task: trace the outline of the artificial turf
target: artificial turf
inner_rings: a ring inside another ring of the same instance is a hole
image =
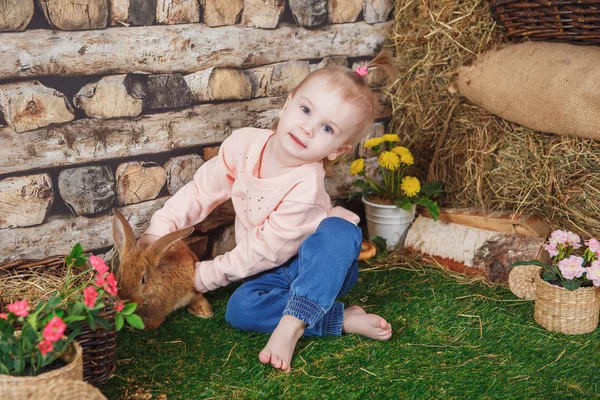
[[[394,335],[388,342],[380,342],[353,335],[338,337],[302,338],[298,345],[290,374],[281,373],[261,364],[256,357],[268,340],[268,335],[238,331],[226,324],[224,314],[227,300],[235,285],[206,295],[215,308],[214,318],[206,320],[193,317],[184,310],[174,312],[161,327],[153,331],[123,330],[118,335],[116,374],[100,389],[110,399],[201,399],[212,398],[243,399],[247,398],[334,399],[454,399],[600,398],[600,375],[598,371],[599,331],[584,335],[567,335],[549,332],[536,324],[533,318],[534,302],[519,300],[504,286],[489,287],[481,283],[466,284],[433,267],[403,268],[372,268],[362,264],[361,276],[356,286],[344,300],[348,304],[359,304],[369,312],[377,312],[393,324]]]

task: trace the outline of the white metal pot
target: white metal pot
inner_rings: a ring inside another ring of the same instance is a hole
[[[367,222],[367,226],[369,237],[379,236],[386,239],[387,249],[391,250],[398,246],[403,246],[409,228],[415,217],[416,211],[416,205],[413,205],[409,211],[397,207],[392,205],[373,203],[367,200],[363,196],[362,200],[365,205],[365,211]]]

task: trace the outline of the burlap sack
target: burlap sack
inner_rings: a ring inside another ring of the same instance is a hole
[[[459,68],[454,88],[461,94],[477,105],[505,119],[538,131],[600,140],[600,48],[559,43],[528,42],[520,44],[508,45],[498,49],[489,51],[482,55],[470,66]]]

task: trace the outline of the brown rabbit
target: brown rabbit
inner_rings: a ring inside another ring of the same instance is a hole
[[[142,319],[146,328],[151,329],[157,328],[173,310],[186,306],[189,312],[199,317],[208,318],[213,315],[212,307],[206,298],[194,289],[195,262],[199,261],[196,256],[181,240],[193,233],[193,228],[187,228],[165,235],[149,246],[138,246],[132,228],[122,214],[115,210],[113,221],[113,238],[119,253],[120,265],[117,271],[117,276],[120,287],[119,293],[121,297],[139,305],[136,312]]]

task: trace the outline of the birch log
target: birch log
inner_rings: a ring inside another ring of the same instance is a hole
[[[47,213],[54,201],[54,194],[51,179],[48,174],[40,174],[17,177],[11,177],[0,181],[0,225],[0,229],[29,226],[41,224],[45,220]]]
[[[159,194],[166,181],[166,173],[164,168],[153,162],[141,162],[133,161],[120,164],[115,173],[116,182],[117,202],[119,206],[138,203],[149,200],[155,199]]]
[[[241,20],[241,24],[248,26],[268,29],[272,29],[276,28],[285,9],[285,0],[244,0],[243,11]]]
[[[310,71],[312,72],[317,69],[333,66],[337,66],[348,67],[348,61],[347,57],[343,56],[333,56],[329,57],[326,57],[317,64],[310,64]]]
[[[370,23],[378,23],[387,20],[389,15],[393,8],[393,0],[364,0],[363,11],[364,18],[365,22]]]
[[[291,61],[280,63],[252,69],[246,71],[251,83],[252,93],[252,98],[261,97],[268,97],[286,95],[300,83],[310,72],[310,66],[308,61]]]
[[[61,93],[51,88],[46,87],[37,81],[25,81],[5,84],[0,85],[0,113],[3,114],[7,124],[13,128],[16,132],[22,132],[39,128],[55,123],[70,121],[74,119],[74,112],[66,97]]]
[[[108,26],[129,26],[129,6],[130,0],[108,0]]]
[[[363,8],[363,0],[328,0],[328,19],[329,23],[342,23],[355,22]]]
[[[158,0],[156,11],[156,22],[159,24],[171,24],[196,23],[200,21],[200,6],[198,0]]]
[[[248,68],[295,59],[300,54],[307,59],[343,54],[351,54],[355,57],[372,57],[384,42],[390,22],[372,25],[361,22],[351,24],[334,24],[318,30],[309,30],[285,24],[274,30],[252,29],[241,26],[210,28],[202,24],[167,25],[161,26],[74,32],[54,32],[47,30],[32,30],[25,35],[9,32],[2,35],[0,46],[3,61],[0,65],[0,80],[52,75],[65,76],[98,74],[102,75],[141,72],[154,74],[176,72],[189,73],[216,66]]]
[[[234,25],[241,13],[244,6],[244,0],[200,0],[203,8],[203,18],[206,25],[210,27],[214,27],[228,25]]]
[[[33,17],[34,9],[34,4],[33,0],[0,0],[0,32],[11,31],[21,31],[25,29]]]
[[[327,21],[327,0],[289,0],[289,7],[295,19],[300,26],[307,27],[316,27],[325,24]]]
[[[414,222],[408,232],[404,246],[418,251],[434,258],[439,262],[452,270],[473,275],[482,275],[492,282],[507,282],[509,273],[514,262],[518,261],[539,259],[543,257],[543,245],[546,237],[533,237],[515,234],[510,234],[459,224],[436,221],[420,215]]]
[[[197,170],[204,164],[204,160],[198,154],[190,154],[169,159],[164,166],[164,170],[166,171],[167,183],[167,187],[169,194],[173,195],[182,187],[193,179],[193,177]]]
[[[67,169],[60,172],[58,180],[59,192],[61,197],[73,212],[77,215],[91,215],[105,211],[113,207],[116,198],[114,177],[108,167],[104,166],[87,166],[82,167]]]
[[[48,23],[57,29],[69,31],[79,30],[102,29],[107,26],[108,12],[108,0],[37,0],[38,5]]]
[[[144,100],[138,95],[130,93],[127,86],[128,76],[124,74],[120,75],[106,76],[99,81],[85,85],[74,97],[73,101],[75,106],[84,110],[85,114],[89,117],[102,118],[135,117],[141,114],[144,104]]]
[[[285,100],[285,97],[273,97],[240,102],[201,105],[178,111],[143,115],[136,119],[81,119],[68,123],[18,134],[9,127],[0,129],[0,176],[13,172],[24,172],[31,169],[47,167],[57,167],[125,157],[129,157],[221,143],[234,129],[249,126],[261,128],[270,128]],[[391,107],[382,99],[377,109],[376,119],[391,116]]]
[[[193,103],[200,103],[221,100],[232,100],[251,99],[251,85],[248,76],[242,71],[235,69],[213,67],[184,76],[184,79],[191,92]]]

